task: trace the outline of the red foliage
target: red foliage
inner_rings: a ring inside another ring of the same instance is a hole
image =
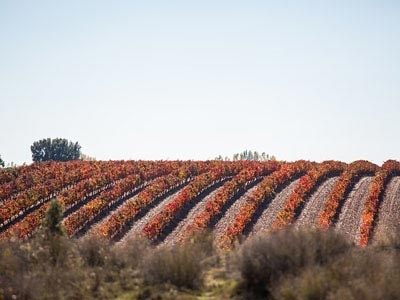
[[[99,164],[98,162],[90,162],[98,165],[98,169],[93,177],[83,180],[72,187],[66,190],[60,195],[58,197],[64,207],[70,208],[92,196],[116,184],[116,182],[120,181],[130,175],[139,174],[140,178],[145,177],[142,173],[152,168],[162,169],[169,164],[171,168],[176,168],[182,164],[181,162],[158,163],[158,162],[111,161],[109,162],[103,162]],[[7,238],[13,236],[17,236],[20,238],[24,238],[40,226],[50,203],[44,203],[42,206],[28,214],[19,222],[11,226],[0,234],[0,238]]]
[[[23,166],[4,170],[0,170],[0,203],[11,198],[15,198],[19,193],[41,183],[46,180],[53,179],[56,173],[61,174],[75,170],[80,166],[79,162],[73,161],[60,163],[49,161],[50,162],[34,163],[28,166]]]
[[[50,199],[54,197],[64,190],[74,185],[80,181],[89,178],[99,172],[112,166],[112,162],[76,162],[58,163],[46,163],[41,166],[45,169],[42,173],[46,173],[47,175],[36,179],[34,179],[41,182],[32,187],[21,192],[16,195],[15,199],[9,199],[1,204],[0,205],[0,228],[21,214],[24,214],[27,209],[39,206]]]
[[[316,185],[324,179],[335,174],[342,173],[345,169],[347,165],[344,163],[336,161],[326,161],[317,165],[309,171],[308,170],[307,174],[301,177],[299,182],[292,193],[289,195],[288,199],[285,203],[283,208],[278,215],[272,226],[274,230],[282,228],[287,225],[291,224],[294,219],[296,210],[302,202],[306,201],[307,197],[310,196],[310,192],[316,187]]]
[[[246,189],[248,185],[259,177],[264,176],[279,169],[280,164],[274,161],[271,161],[263,163],[254,163],[248,168],[244,169],[231,180],[224,184],[224,185],[206,204],[204,210],[200,212],[186,228],[183,234],[183,238],[191,235],[195,231],[202,231],[209,225],[213,217],[221,213],[221,210],[226,203],[238,193],[242,190]]]
[[[76,212],[70,215],[64,220],[64,224],[66,231],[70,236],[98,215],[104,210],[108,208],[113,204],[138,189],[143,187],[145,183],[157,177],[165,175],[171,172],[180,166],[180,163],[170,162],[162,162],[154,163],[149,162],[149,163],[139,166],[137,172],[126,177],[117,182],[109,189],[103,191],[97,196],[86,204]]]
[[[359,245],[364,246],[368,245],[369,238],[372,230],[372,226],[377,209],[378,203],[388,181],[392,176],[400,174],[400,162],[393,160],[387,160],[382,166],[375,176],[370,186],[370,190],[369,195],[365,203],[364,211],[362,217],[362,223],[360,227],[360,238]]]
[[[142,209],[148,205],[156,198],[160,197],[179,185],[189,180],[195,176],[209,170],[209,164],[202,162],[194,162],[183,166],[170,174],[157,178],[142,191],[131,201],[127,201],[100,226],[96,228],[92,234],[108,238],[112,238],[120,232],[140,211]]]
[[[270,175],[264,178],[262,182],[257,186],[253,193],[249,196],[237,215],[236,215],[232,225],[228,227],[220,242],[222,247],[229,247],[238,237],[243,231],[252,218],[258,207],[262,202],[273,197],[277,188],[294,177],[305,173],[312,168],[314,164],[308,161],[299,160],[293,163],[287,163],[281,166],[281,168]]]
[[[318,226],[325,229],[329,227],[336,212],[341,202],[345,200],[346,193],[349,189],[361,176],[369,175],[374,174],[378,170],[378,166],[370,162],[364,160],[360,160],[352,163],[348,165],[347,169],[342,173],[330,194],[324,206],[323,211],[319,217],[318,222]]]
[[[160,235],[162,231],[171,220],[180,213],[184,206],[192,200],[208,187],[225,178],[236,174],[242,170],[245,166],[249,164],[248,162],[242,162],[222,162],[214,167],[208,172],[198,176],[186,187],[178,194],[174,200],[170,203],[144,227],[143,234],[150,239],[155,239]]]
[[[181,210],[204,190],[222,179],[233,176],[207,203],[205,207],[186,228],[184,236],[207,227],[214,216],[219,214],[225,203],[257,178],[267,175],[248,198],[220,241],[224,245],[229,245],[240,235],[251,220],[259,205],[267,199],[272,199],[280,186],[294,177],[304,174],[286,202],[284,207],[273,224],[273,228],[277,229],[293,222],[296,210],[320,181],[334,173],[342,173],[330,194],[318,219],[318,225],[323,228],[329,227],[339,207],[348,191],[361,176],[375,174],[364,209],[360,231],[360,245],[367,245],[379,202],[388,181],[391,177],[400,173],[400,162],[389,160],[383,164],[381,168],[367,161],[356,161],[347,166],[342,162],[329,161],[319,164],[303,161],[282,164],[275,162],[165,162],[127,161],[91,162],[70,162],[62,163],[50,162],[33,164],[0,172],[0,239],[15,237],[24,238],[33,233],[41,224],[49,205],[48,201],[57,196],[65,208],[74,210],[81,205],[80,209],[67,217],[64,221],[68,234],[72,235],[116,202],[148,184],[133,200],[128,200],[105,222],[94,230],[95,234],[109,238],[114,237],[145,207],[157,198],[188,181],[192,180],[164,210],[149,222],[143,230],[143,234],[152,239],[156,239]],[[14,222],[15,217],[20,217],[22,221]],[[9,221],[16,223],[10,226]]]

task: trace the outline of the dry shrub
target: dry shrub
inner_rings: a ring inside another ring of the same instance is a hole
[[[27,270],[29,261],[25,252],[23,248],[19,242],[13,241],[5,242],[7,241],[0,241],[0,298],[1,300],[3,295],[5,299],[10,299],[14,295],[25,295],[28,289],[27,285],[24,279],[24,274]]]
[[[351,246],[343,237],[332,231],[321,231],[314,229],[309,230],[283,230],[268,236],[257,236],[246,241],[239,249],[238,256],[238,265],[243,281],[243,288],[255,294],[267,295],[273,286],[284,276],[297,274],[305,267],[309,265],[323,265],[340,255],[346,252]]]
[[[299,242],[303,252],[307,259],[306,263],[309,265],[323,265],[346,253],[350,250],[354,248],[354,245],[349,242],[345,237],[336,231],[332,230],[321,230],[313,228],[309,229],[302,229],[292,232],[295,237],[295,242]]]
[[[392,231],[387,231],[385,232],[383,231],[376,234],[375,235],[371,243],[374,247],[382,249],[396,249],[400,250],[400,228],[396,228]]]
[[[398,284],[400,281],[400,264],[399,255],[396,250],[392,251],[378,251],[371,247],[363,249],[353,249],[349,251],[339,259],[324,266],[310,266],[303,271],[298,276],[285,278],[281,283],[274,288],[273,295],[273,299],[283,299],[287,300],[298,299],[364,299],[400,299],[400,288]]]
[[[332,295],[332,291],[340,289],[340,281],[337,273],[332,270],[328,270],[325,268],[318,266],[319,267],[307,268],[299,276],[293,277],[288,277],[283,279],[280,285],[275,286],[272,291],[273,299],[297,300],[310,300],[329,299]],[[349,299],[347,297],[337,299]]]
[[[143,258],[148,251],[152,251],[150,242],[147,238],[141,237],[133,237],[126,240],[123,245],[115,245],[113,248],[114,255],[118,258],[121,267],[137,268],[139,264],[143,259]]]
[[[109,241],[101,238],[88,235],[77,241],[77,246],[79,253],[85,264],[86,264],[90,267],[104,266],[111,257],[110,245]]]
[[[84,281],[84,276],[77,261],[74,250],[72,246],[67,239],[60,237],[48,239],[39,234],[36,237],[28,241],[8,241],[0,243],[0,298],[11,299],[15,298],[18,299],[84,299],[88,298],[85,290]]]
[[[178,243],[172,246],[162,246],[148,253],[140,265],[140,269],[146,283],[151,284],[160,284],[169,283],[181,288],[188,288],[192,289],[199,288],[202,284],[204,272],[208,262],[213,253],[212,238],[202,237],[197,237],[181,243]]]

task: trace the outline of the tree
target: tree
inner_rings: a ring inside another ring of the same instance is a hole
[[[79,159],[81,153],[80,152],[81,147],[78,142],[74,143],[65,139],[59,138],[53,139],[47,138],[34,142],[31,147],[32,157],[33,162],[39,162],[51,160],[58,161],[66,161],[75,160]]]
[[[66,255],[67,249],[65,243],[65,232],[64,228],[62,224],[63,214],[63,207],[58,199],[51,200],[50,206],[46,212],[46,216],[42,224],[42,228],[44,235],[44,242],[43,246],[48,247],[49,261],[54,265],[59,264],[63,259]]]
[[[45,232],[47,236],[63,236],[65,232],[61,222],[63,218],[63,208],[59,200],[55,199],[51,201],[50,206],[47,211],[45,219],[43,221],[43,227]]]
[[[96,158],[94,157],[92,157],[83,153],[82,154],[81,152],[80,157],[79,159],[83,161],[96,161]]]
[[[4,161],[2,159],[0,155],[0,167],[4,167],[5,165]]]
[[[272,156],[263,152],[261,154],[257,151],[247,150],[244,151],[240,153],[235,153],[233,156],[233,161],[244,160],[257,161],[261,161],[276,160],[276,157],[272,155]]]

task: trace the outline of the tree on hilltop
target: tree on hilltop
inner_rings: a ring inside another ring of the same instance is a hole
[[[240,153],[236,153],[233,155],[233,159],[234,161],[241,160],[260,161],[276,160],[276,159],[274,155],[270,156],[270,155],[263,152],[260,154],[258,151],[246,150]]]
[[[4,167],[5,165],[4,161],[2,159],[0,155],[0,167]]]
[[[257,151],[248,150],[244,150],[244,151],[240,153],[236,153],[232,156],[232,160],[235,161],[243,160],[252,161],[266,161],[271,160],[275,161],[276,157],[274,155],[270,155],[263,152],[261,154]],[[222,155],[218,155],[214,160],[221,161],[225,160],[226,161],[230,161],[230,160],[229,156],[228,158],[226,155],[224,159]]]
[[[79,159],[83,161],[96,161],[96,158],[83,153],[82,154],[81,152],[80,157]]]
[[[32,157],[33,162],[40,162],[52,160],[55,161],[63,161],[78,160],[80,157],[80,151],[81,147],[78,142],[74,143],[65,139],[59,138],[53,139],[47,138],[34,142],[31,147]]]

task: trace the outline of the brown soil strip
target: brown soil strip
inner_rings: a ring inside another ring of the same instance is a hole
[[[235,217],[239,212],[242,206],[245,202],[248,196],[256,189],[258,185],[255,185],[255,186],[246,191],[243,196],[242,196],[238,199],[227,209],[225,213],[215,225],[213,230],[215,237],[216,240],[220,239],[223,235],[228,227],[232,224]]]
[[[385,190],[382,201],[379,208],[377,221],[376,226],[373,237],[374,239],[378,239],[387,235],[392,235],[399,231],[400,225],[400,176],[396,176],[390,180]]]
[[[87,223],[74,234],[74,238],[75,237],[79,238],[83,236],[94,226],[100,222],[101,222],[105,219],[104,218],[108,217],[126,201],[132,199],[138,195],[144,188],[146,188],[151,181],[150,181],[139,187],[137,188],[132,191],[126,196],[121,198],[113,203],[107,207],[102,209],[102,211],[91,220]],[[64,219],[66,218],[65,216]]]
[[[293,181],[275,196],[264,211],[261,214],[254,224],[249,235],[250,236],[257,234],[261,232],[265,232],[271,229],[272,224],[275,220],[278,214],[283,208],[284,204],[299,182],[299,179]]]
[[[196,204],[189,212],[187,216],[181,221],[179,222],[177,226],[165,239],[162,244],[173,244],[180,240],[180,237],[181,239],[183,233],[189,224],[193,221],[197,214],[204,210],[206,204],[219,190],[223,188],[223,186],[222,186],[217,189],[213,191]]]
[[[166,198],[155,206],[150,209],[143,217],[134,222],[131,228],[117,244],[123,244],[128,240],[131,238],[135,238],[136,236],[140,236],[141,232],[148,222],[164,209],[164,207],[173,201],[176,196],[180,193],[185,186],[180,189],[171,195]]]
[[[93,231],[94,232],[96,228],[101,227],[104,223],[108,221],[113,214],[118,212],[119,210],[123,208],[124,205],[119,205],[115,210],[111,211],[108,212],[108,215],[98,222],[92,225],[88,230],[85,235],[91,235]],[[124,202],[124,203],[128,202],[135,201],[138,195],[137,194],[125,201]]]
[[[335,230],[343,234],[350,240],[357,243],[360,237],[359,233],[359,229],[361,225],[362,221],[362,215],[364,210],[365,202],[369,194],[369,187],[374,177],[362,177],[350,193],[348,197],[345,201],[338,217],[338,219],[335,225]]]
[[[319,215],[323,212],[324,205],[327,200],[329,195],[337,181],[339,177],[332,177],[323,182],[311,196],[307,201],[304,206],[299,216],[295,222],[294,227],[296,228],[308,226],[315,226],[317,223]]]

